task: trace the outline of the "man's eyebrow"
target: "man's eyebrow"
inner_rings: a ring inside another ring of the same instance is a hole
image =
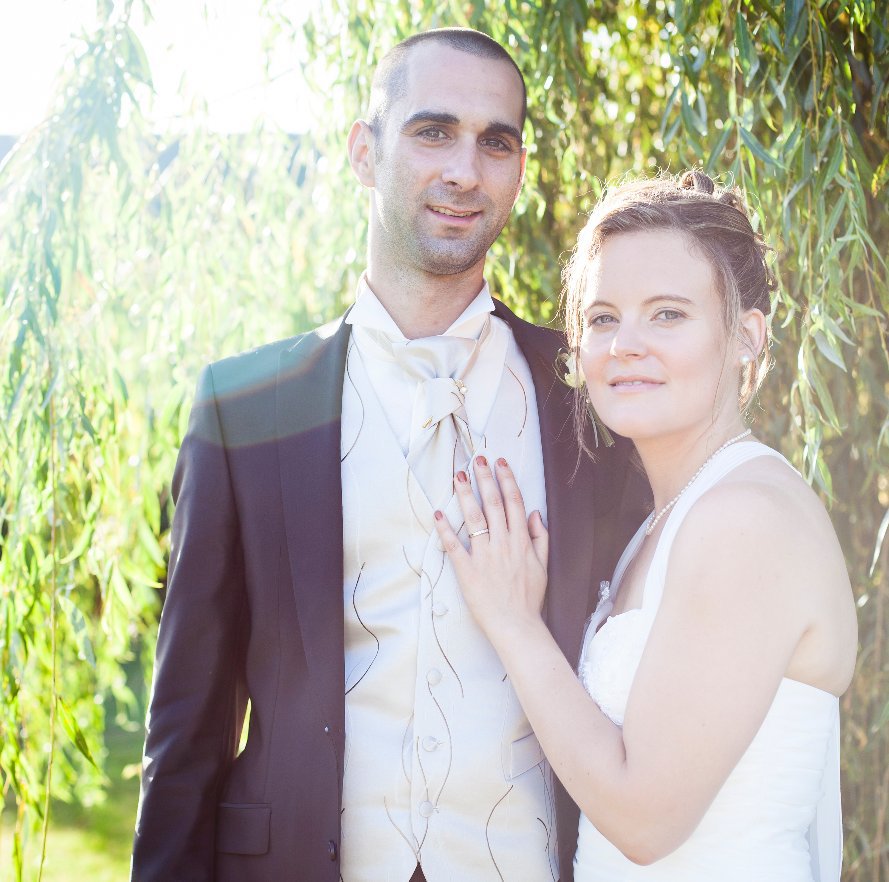
[[[449,113],[426,110],[420,110],[413,114],[404,121],[401,126],[402,131],[420,123],[435,123],[447,125],[454,125],[459,124],[459,118],[454,115]]]
[[[510,124],[496,121],[489,123],[484,132],[485,135],[505,135],[515,139],[520,145],[522,141],[522,134],[516,127]]]
[[[458,117],[450,113],[428,110],[420,110],[404,120],[400,129],[404,131],[420,123],[428,123],[446,125],[457,125],[461,122]],[[521,143],[522,139],[521,131],[509,123],[493,121],[486,126],[483,135],[506,135]]]

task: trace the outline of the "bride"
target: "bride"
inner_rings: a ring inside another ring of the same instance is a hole
[[[476,459],[472,478],[461,471],[455,484],[471,539],[468,551],[440,512],[436,514],[437,531],[457,573],[466,602],[500,657],[550,763],[582,811],[574,871],[577,882],[756,880],[836,882],[841,862],[838,763],[838,701],[853,673],[857,640],[855,609],[843,557],[827,515],[813,491],[779,453],[755,440],[743,421],[744,406],[767,362],[766,326],[772,277],[738,191],[719,189],[700,171],[629,183],[608,191],[582,232],[566,273],[566,321],[571,349],[583,370],[589,403],[606,427],[632,440],[653,490],[654,508],[627,548],[589,623],[578,672],[573,671],[542,622],[548,538],[538,511],[528,517],[508,463]],[[580,411],[585,417],[588,403],[580,392]]]

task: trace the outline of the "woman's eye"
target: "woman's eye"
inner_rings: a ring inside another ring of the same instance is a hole
[[[615,317],[609,314],[603,314],[605,313],[591,316],[587,320],[587,326],[603,326],[612,323],[616,321]]]
[[[656,315],[657,318],[666,321],[674,321],[682,318],[684,314],[679,311],[672,309],[664,309],[659,311]]]

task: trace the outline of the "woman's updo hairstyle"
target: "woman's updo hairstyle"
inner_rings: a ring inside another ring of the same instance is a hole
[[[680,232],[695,252],[709,261],[723,304],[723,317],[728,340],[739,332],[741,314],[754,307],[767,316],[771,311],[771,292],[776,288],[776,280],[765,259],[770,249],[751,225],[745,200],[739,188],[718,187],[706,173],[693,169],[678,175],[661,175],[655,178],[631,180],[607,188],[582,231],[563,273],[563,296],[565,307],[565,323],[569,346],[577,365],[583,329],[583,304],[588,288],[590,267],[606,240],[622,233],[662,230]],[[742,370],[739,405],[746,407],[764,377],[768,363],[768,343],[761,354]],[[575,413],[579,441],[583,439],[588,421],[588,406],[585,389],[576,388]]]

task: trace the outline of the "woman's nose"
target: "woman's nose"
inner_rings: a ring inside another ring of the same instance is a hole
[[[623,320],[617,326],[612,337],[609,353],[614,357],[623,358],[638,356],[644,354],[646,348],[644,336],[635,322]]]

